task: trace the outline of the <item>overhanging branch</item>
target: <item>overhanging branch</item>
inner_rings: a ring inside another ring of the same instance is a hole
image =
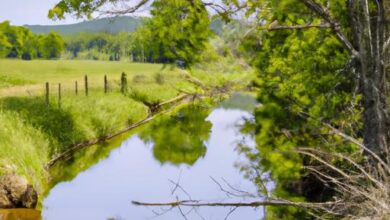
[[[331,25],[329,24],[308,24],[304,25],[300,25],[282,26],[284,25],[271,26],[263,28],[262,29],[271,31],[280,30],[300,30],[314,28],[331,28]]]
[[[341,30],[341,27],[339,23],[335,21],[327,11],[320,5],[314,1],[312,0],[298,0],[301,2],[308,8],[319,16],[327,22],[329,23],[333,31],[339,40],[350,52],[353,56],[359,56],[359,52],[354,48],[352,44],[344,34]]]
[[[140,0],[138,3],[133,6],[128,6],[121,10],[106,10],[102,11],[103,14],[114,15],[122,15],[131,14],[137,12],[138,10],[149,2],[151,1],[149,0]]]
[[[320,208],[327,205],[333,205],[338,202],[315,203],[294,202],[281,200],[277,200],[259,201],[245,203],[241,202],[233,203],[203,203],[196,200],[183,200],[181,201],[170,202],[164,203],[150,203],[146,202],[132,201],[132,205],[143,206],[156,206],[160,207],[164,206],[173,207],[183,206],[192,207],[249,207],[272,206],[290,206],[306,208]]]

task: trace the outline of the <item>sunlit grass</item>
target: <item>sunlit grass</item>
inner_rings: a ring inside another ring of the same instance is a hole
[[[0,174],[12,171],[27,177],[38,189],[43,190],[47,187],[48,175],[44,167],[49,160],[77,143],[102,137],[106,135],[115,133],[129,125],[145,118],[149,112],[144,103],[156,103],[168,100],[179,95],[180,91],[195,92],[201,89],[184,79],[183,70],[168,68],[155,64],[144,64],[117,62],[87,61],[48,61],[38,60],[32,61],[10,60],[0,60],[0,124]],[[221,85],[230,80],[248,79],[248,73],[229,73],[217,72],[213,73],[198,69],[191,73],[209,86]],[[128,85],[126,95],[120,92],[120,79],[122,71],[126,73]],[[47,105],[45,98],[45,81],[50,83],[49,105]],[[84,86],[84,74],[88,74],[89,92],[86,97]],[[109,91],[106,95],[103,89],[104,75],[108,77]],[[61,82],[61,100],[59,101],[58,86]],[[78,81],[78,95],[75,91],[75,81]]]

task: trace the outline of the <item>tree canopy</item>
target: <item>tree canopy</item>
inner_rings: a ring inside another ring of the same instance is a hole
[[[165,8],[159,8],[162,1],[141,0],[128,7],[113,9],[109,13],[131,13],[151,2],[154,9],[155,20],[151,24],[156,28],[151,34],[160,33],[159,37],[166,37],[161,49],[183,59],[187,58],[177,51],[172,52],[172,48],[183,50],[185,55],[186,47],[175,47],[179,42],[189,46],[194,38],[204,43],[204,37],[199,35],[198,26],[188,25],[193,31],[177,31],[176,26],[180,21],[179,12],[173,11],[181,2],[189,12],[193,9],[194,17],[199,16],[206,20],[206,7],[213,9],[227,21],[230,15],[238,16],[245,14],[247,22],[254,24],[252,29],[244,33],[241,49],[249,51],[251,55],[247,57],[258,72],[255,83],[258,93],[258,100],[262,105],[255,111],[256,119],[255,131],[258,149],[249,153],[248,157],[261,164],[258,168],[270,173],[272,178],[277,182],[275,194],[280,197],[288,197],[301,200],[295,196],[305,196],[308,201],[322,201],[328,199],[323,197],[311,197],[307,190],[313,190],[310,194],[321,194],[326,187],[320,184],[314,174],[303,168],[319,165],[312,158],[296,153],[301,148],[319,149],[335,152],[347,153],[363,151],[368,155],[376,154],[383,158],[389,158],[390,134],[389,108],[387,99],[388,83],[387,79],[390,63],[389,55],[390,39],[390,3],[386,1],[362,0],[358,1],[350,0],[248,0],[244,1],[228,0],[220,4],[204,1],[166,1]],[[93,12],[105,5],[119,2],[119,0],[62,0],[50,13],[51,17],[62,18],[67,13],[79,16],[91,16]],[[288,208],[287,212],[280,212],[274,215],[275,219],[287,218],[286,213],[295,212],[299,214],[299,209]],[[321,186],[314,189],[308,189],[305,184],[312,181],[312,185]],[[372,167],[378,167],[374,161],[369,159]],[[190,48],[195,55],[199,48]],[[187,33],[191,33],[192,37],[188,38]]]
[[[64,48],[64,42],[62,38],[56,32],[52,32],[47,35],[34,35],[29,29],[22,27],[15,26],[11,26],[9,22],[5,20],[5,22],[0,23],[0,57],[13,58],[19,58],[29,60],[36,58],[43,58],[48,59],[59,58]]]

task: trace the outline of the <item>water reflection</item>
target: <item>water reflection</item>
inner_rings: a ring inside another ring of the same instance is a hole
[[[258,190],[252,181],[243,178],[243,173],[237,168],[237,164],[245,163],[248,159],[236,151],[237,143],[250,136],[241,134],[239,124],[243,125],[243,118],[250,118],[251,114],[245,111],[219,108],[212,110],[199,106],[189,106],[180,110],[172,116],[162,118],[121,143],[117,148],[109,146],[99,154],[97,149],[88,149],[77,156],[69,164],[58,167],[56,172],[60,177],[62,173],[72,174],[61,176],[70,182],[57,183],[43,202],[43,218],[48,220],[75,219],[147,219],[153,217],[160,220],[183,219],[177,208],[158,217],[152,211],[160,211],[131,205],[131,200],[162,202],[188,198],[187,192],[193,199],[200,199],[210,202],[249,202],[248,198],[228,198],[210,178],[227,181],[230,185],[256,194]],[[197,212],[183,209],[188,212],[187,219],[223,219],[231,210],[224,208],[203,208]],[[237,209],[228,219],[260,219],[263,211],[250,208]],[[181,186],[185,189],[187,193],[178,190],[172,193],[172,185],[169,180],[179,181]]]
[[[180,109],[175,115],[160,118],[145,130],[141,132],[139,136],[147,143],[153,143],[153,153],[155,158],[162,163],[169,162],[176,165],[183,164],[193,165],[198,159],[206,154],[207,149],[204,143],[209,139],[212,125],[211,122],[206,120],[207,117],[210,113],[210,109],[199,105],[191,105]]]

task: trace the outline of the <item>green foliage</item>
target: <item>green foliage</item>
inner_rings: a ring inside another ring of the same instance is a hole
[[[258,70],[257,78],[255,84],[258,91],[258,100],[262,105],[255,111],[256,121],[256,133],[257,151],[248,153],[249,157],[260,164],[259,168],[270,175],[277,185],[273,192],[274,196],[300,201],[300,196],[307,196],[302,182],[306,175],[303,166],[316,165],[316,162],[297,153],[296,149],[301,147],[318,148],[334,152],[353,152],[357,148],[336,135],[323,123],[327,123],[352,136],[357,137],[361,128],[360,120],[361,110],[359,106],[360,98],[355,92],[357,79],[345,65],[350,57],[348,53],[330,30],[313,28],[305,30],[287,30],[259,33],[262,39],[260,44],[251,38],[247,38],[242,45],[242,49],[248,50],[255,55],[250,58],[251,62]],[[250,1],[255,9],[266,3],[270,10],[263,11],[255,15],[263,17],[266,24],[294,25],[311,23],[315,24],[321,22],[305,6],[294,1]],[[285,219],[304,218],[304,214],[298,208],[268,208],[268,219]],[[343,22],[347,20],[345,1],[330,1],[331,14]],[[311,198],[316,201],[325,200],[329,194],[322,197]],[[322,194],[320,190],[312,193]]]
[[[0,110],[0,119],[1,123],[0,130],[0,138],[1,142],[0,153],[0,175],[10,171],[10,170],[28,178],[32,184],[38,188],[36,189],[42,189],[47,178],[48,177],[43,164],[48,160],[49,142],[43,133],[32,126],[24,123],[22,119],[18,117],[18,113]]]
[[[64,48],[64,42],[62,38],[56,33],[54,32],[52,32],[48,34],[48,35],[41,38],[41,42],[39,52],[41,53],[41,57],[50,59],[55,58],[59,58]]]
[[[133,43],[131,34],[122,32],[114,35],[107,33],[81,33],[65,37],[66,46],[66,50],[70,55],[69,59],[79,59],[102,60],[107,60],[114,61],[125,60],[125,58],[130,59],[132,54],[130,45]]]
[[[147,23],[147,27],[151,30],[151,39],[154,51],[153,55],[155,59],[170,63],[174,62],[177,60],[184,61],[187,67],[198,61],[200,52],[205,48],[205,44],[210,36],[211,35],[209,15],[201,0],[190,1],[168,0],[157,0],[153,2],[151,11],[152,17]]]
[[[184,107],[178,110],[175,115],[160,118],[151,125],[148,128],[141,132],[140,136],[144,141],[154,143],[153,152],[156,159],[163,163],[171,163],[177,165],[183,164],[193,165],[198,159],[206,154],[207,147],[206,149],[205,143],[209,138],[212,126],[211,122],[205,120],[210,113],[210,109],[197,105],[189,105],[191,106]]]
[[[44,167],[46,163],[56,155],[69,149],[70,145],[114,133],[121,129],[146,117],[148,113],[148,109],[143,102],[155,103],[171,99],[179,95],[177,88],[187,91],[196,91],[196,87],[181,77],[181,70],[175,69],[167,69],[161,70],[163,65],[141,64],[118,62],[76,61],[50,60],[35,60],[28,62],[17,60],[1,59],[0,64],[0,92],[0,125],[0,174],[14,171],[28,178],[41,192],[47,190],[48,173]],[[177,153],[171,157],[166,156],[166,147],[161,144],[156,148],[156,154],[160,155],[161,161],[175,161],[179,163],[193,163],[206,152],[205,146],[199,144],[208,139],[209,122],[205,121],[209,110],[201,107],[194,107],[189,110],[180,110],[177,116],[161,119],[162,124],[167,126],[181,120],[181,124],[172,128],[184,136],[177,143],[174,138],[174,132],[170,133],[172,143],[185,144],[185,148],[178,146],[173,146]],[[116,143],[107,148],[105,144],[93,147],[74,157],[83,157],[82,164],[77,164],[77,170],[84,169],[109,153],[109,149],[119,145]],[[129,80],[129,93],[135,91],[139,94],[131,97],[119,93],[119,84],[120,74],[124,70],[130,80],[136,76],[143,79],[136,82]],[[229,74],[223,77],[222,73],[207,73],[194,71],[197,76],[207,75],[206,84],[215,85],[215,78],[236,79],[243,76],[238,74]],[[74,95],[74,81],[78,80],[80,85],[85,73],[88,73],[90,85],[89,97],[83,95],[83,89],[79,87],[79,95]],[[50,106],[46,106],[43,95],[44,85],[46,81],[50,82]],[[61,108],[57,105],[57,86],[52,82],[61,82],[63,90]],[[108,76],[110,90],[108,94],[103,94],[103,80],[104,74]],[[75,173],[69,174],[60,169],[56,175],[61,176],[74,176]],[[164,79],[164,83],[160,83],[162,79],[156,79],[156,72]],[[192,116],[190,112],[200,113],[201,117]],[[160,129],[157,138],[162,136],[164,131]],[[187,123],[191,125],[189,130],[185,129]],[[184,158],[179,152],[183,152],[188,156]],[[188,144],[192,140],[196,145]],[[105,155],[97,157],[101,153]],[[184,113],[184,117],[179,116]]]
[[[0,24],[0,58],[20,58],[26,60],[30,60],[36,58],[43,58],[50,59],[59,57],[64,48],[64,43],[61,37],[57,34],[54,31],[47,35],[35,35],[29,30],[27,28],[15,26],[11,26],[9,22],[7,21]]]

